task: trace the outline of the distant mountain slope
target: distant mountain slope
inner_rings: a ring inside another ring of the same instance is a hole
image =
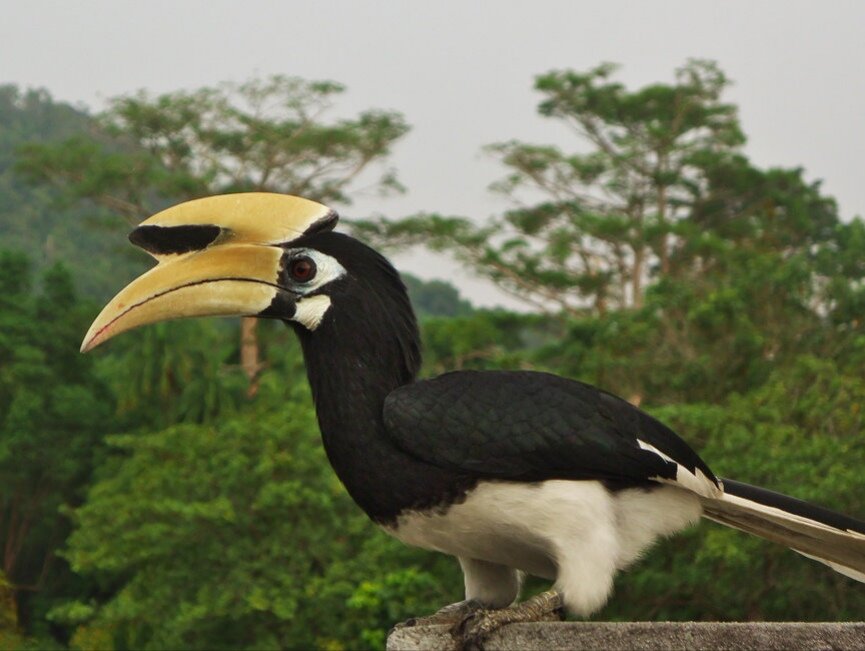
[[[401,273],[402,277],[407,287],[413,305],[419,317],[448,317],[467,316],[475,310],[471,303],[460,295],[456,287],[446,281],[438,280],[424,281],[408,273]]]
[[[15,173],[16,152],[22,145],[32,142],[55,142],[94,131],[93,119],[83,110],[61,102],[55,102],[45,90],[21,90],[13,85],[0,85],[0,248],[24,251],[40,271],[57,262],[63,262],[75,275],[76,287],[87,297],[99,301],[109,298],[118,286],[147,266],[147,258],[125,245],[122,223],[108,219],[102,210],[62,201],[60,192],[50,187],[30,184]],[[113,235],[106,238],[106,230]]]

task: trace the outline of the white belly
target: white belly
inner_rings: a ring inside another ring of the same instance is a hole
[[[548,481],[532,484],[522,484],[507,482],[483,482],[470,492],[464,502],[451,507],[445,513],[413,512],[400,516],[396,527],[386,529],[389,533],[407,544],[466,558],[473,558],[501,564],[549,579],[556,578],[558,551],[554,531],[561,531],[564,519],[571,534],[579,536],[582,528],[587,534],[605,520],[604,512],[609,510],[609,494],[599,482]]]
[[[576,584],[585,583],[585,598],[574,608],[579,612],[587,612],[597,607],[609,591],[614,573],[634,561],[657,537],[678,531],[697,519],[701,513],[698,497],[689,491],[669,486],[661,486],[651,491],[632,489],[611,493],[598,481],[551,480],[537,483],[482,482],[468,494],[464,502],[441,512],[411,512],[400,516],[395,527],[387,527],[386,531],[407,544],[452,555],[496,563],[549,579],[556,579],[559,587],[576,596]],[[587,590],[593,584],[598,590]]]

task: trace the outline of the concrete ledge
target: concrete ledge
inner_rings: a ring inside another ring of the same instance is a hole
[[[546,622],[508,625],[491,635],[484,646],[487,651],[582,650],[627,651],[716,649],[723,651],[751,651],[755,649],[771,651],[822,650],[831,651],[860,651],[865,649],[865,622],[847,623],[795,623],[637,622]],[[447,626],[420,626],[393,630],[387,640],[387,651],[453,651],[455,647]]]

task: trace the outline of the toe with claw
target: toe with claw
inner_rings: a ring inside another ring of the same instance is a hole
[[[451,629],[457,651],[483,651],[485,640],[494,632],[507,624],[516,623],[544,621],[558,621],[564,619],[563,603],[560,595],[554,591],[549,591],[540,594],[520,604],[506,608],[491,610],[478,609],[463,616]]]
[[[465,600],[448,605],[442,608],[431,615],[422,617],[411,618],[395,626],[395,628],[402,628],[431,625],[454,625],[458,623],[468,616],[482,608],[479,602],[472,600]]]

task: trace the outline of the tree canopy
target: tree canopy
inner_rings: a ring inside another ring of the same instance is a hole
[[[58,143],[29,143],[19,149],[18,173],[32,182],[50,182],[61,187],[67,200],[87,200],[134,225],[169,204],[215,194],[249,191],[281,192],[324,202],[349,203],[347,191],[358,178],[385,159],[394,143],[408,131],[408,126],[399,113],[374,109],[362,112],[352,119],[329,119],[326,114],[345,87],[331,81],[310,81],[280,75],[154,96],[144,91],[114,99],[97,121],[98,133],[74,135]],[[242,319],[241,363],[249,381],[248,395],[257,392],[259,375],[265,364],[261,359],[255,319]],[[393,171],[387,170],[369,180],[367,189],[382,192],[402,189]]]

